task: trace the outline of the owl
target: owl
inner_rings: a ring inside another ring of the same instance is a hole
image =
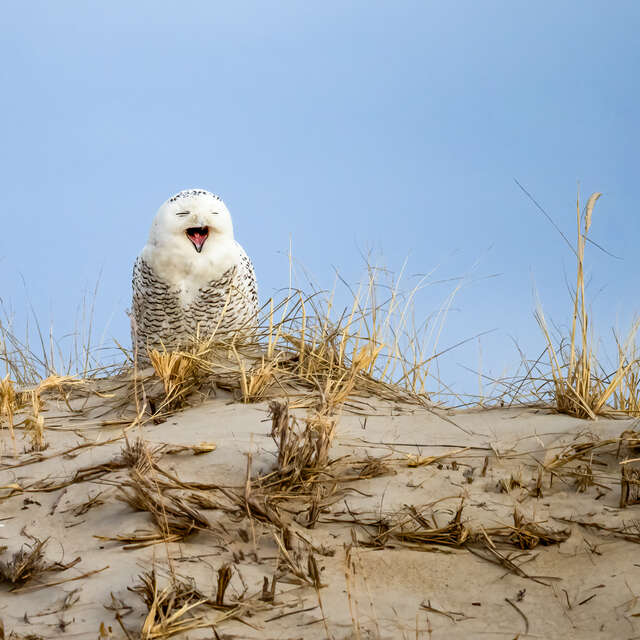
[[[255,325],[258,311],[257,283],[252,263],[240,244],[235,240],[231,216],[223,201],[217,196],[205,190],[192,189],[182,191],[168,199],[159,209],[152,223],[147,243],[135,262],[132,283],[133,293],[131,319],[133,348],[141,362],[148,362],[148,350],[155,349],[172,351],[190,346],[193,342],[218,336],[228,339],[238,332],[250,332]]]

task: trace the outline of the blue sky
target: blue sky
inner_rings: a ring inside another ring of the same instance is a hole
[[[187,187],[204,187],[223,196],[234,218],[237,237],[255,261],[263,301],[288,282],[287,247],[323,288],[332,286],[335,268],[353,283],[362,272],[362,253],[369,250],[397,271],[407,256],[410,275],[437,269],[434,280],[468,276],[445,326],[441,346],[495,328],[481,343],[483,371],[499,374],[519,361],[512,336],[532,358],[544,347],[534,316],[534,284],[549,316],[561,325],[569,311],[566,278],[573,279],[572,257],[564,242],[513,181],[523,183],[571,238],[574,234],[576,189],[605,192],[595,211],[592,237],[621,260],[591,249],[588,256],[597,329],[604,335],[636,312],[636,257],[640,226],[636,213],[639,137],[638,90],[640,3],[588,1],[346,2],[78,2],[8,2],[3,5],[2,67],[0,202],[3,230],[0,240],[0,296],[23,332],[29,299],[42,323],[62,335],[72,330],[78,304],[101,276],[95,314],[98,332],[127,343],[131,264],[144,244],[153,213],[170,194]],[[443,366],[448,383],[470,384],[462,365],[478,367],[478,341],[450,354]],[[427,315],[443,303],[451,283],[429,286],[418,299],[418,312]]]

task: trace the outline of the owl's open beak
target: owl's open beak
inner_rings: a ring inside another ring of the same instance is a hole
[[[189,239],[192,243],[197,252],[200,253],[209,234],[209,230],[207,226],[203,227],[191,227],[186,230],[186,234]]]

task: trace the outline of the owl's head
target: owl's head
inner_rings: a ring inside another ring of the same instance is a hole
[[[224,203],[217,195],[201,189],[190,189],[182,191],[171,197],[161,206],[156,215],[151,228],[149,239],[150,244],[158,246],[171,244],[175,248],[181,247],[187,250],[205,254],[209,253],[217,241],[233,241],[233,227],[230,214]]]

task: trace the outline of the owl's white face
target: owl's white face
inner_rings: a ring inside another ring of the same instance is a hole
[[[149,243],[156,246],[169,245],[174,249],[179,248],[205,255],[214,250],[213,246],[216,242],[233,240],[233,227],[229,211],[221,199],[208,191],[197,189],[183,191],[168,199],[158,210],[150,231]]]
[[[148,241],[141,255],[161,279],[180,290],[185,302],[191,299],[201,287],[220,277],[229,269],[238,264],[238,249],[234,237],[232,220],[229,211],[221,199],[208,191],[192,189],[173,195],[159,209],[152,223]]]

